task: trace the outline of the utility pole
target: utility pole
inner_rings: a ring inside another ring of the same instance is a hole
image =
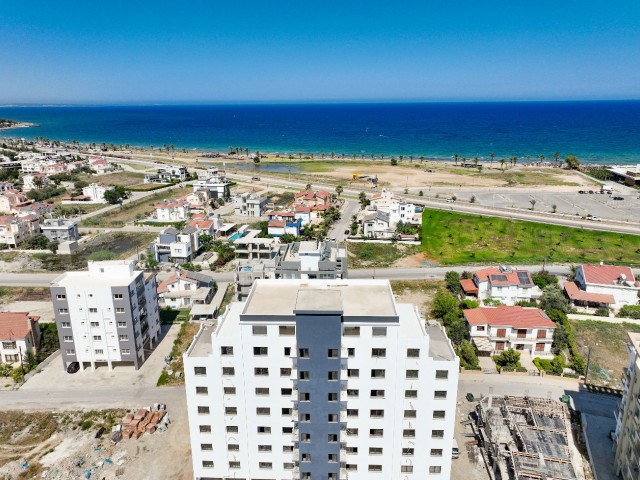
[[[21,346],[19,346],[19,353],[21,369],[22,383],[23,384],[25,383],[24,374],[24,369],[23,358],[21,350]]]
[[[586,368],[585,377],[585,386],[588,386],[588,378],[590,363],[590,356],[592,347],[588,347],[588,352]]]

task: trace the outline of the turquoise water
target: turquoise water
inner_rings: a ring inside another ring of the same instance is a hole
[[[231,243],[232,242],[242,237],[244,235],[240,232],[236,232],[228,239]]]
[[[148,106],[58,107],[0,107],[0,117],[34,123],[36,127],[1,131],[0,136],[39,137],[62,140],[147,146],[173,145],[177,148],[226,151],[229,146],[296,155],[300,152],[342,156],[400,155],[448,160],[455,153],[468,158],[486,158],[493,152],[498,159],[515,156],[524,161],[543,155],[549,160],[558,151],[562,157],[573,153],[583,161],[613,164],[640,162],[640,101],[603,101],[596,102],[452,103],[384,104]]]

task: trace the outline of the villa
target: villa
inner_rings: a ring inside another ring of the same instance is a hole
[[[520,270],[502,265],[499,267],[493,267],[487,268],[474,272],[472,279],[464,279],[460,280],[460,284],[466,296],[476,298],[480,301],[491,299],[496,300],[505,305],[514,305],[519,302],[524,301],[530,301],[541,296],[542,292],[533,282],[530,273],[526,270]]]
[[[576,307],[587,310],[602,307],[618,310],[626,305],[638,305],[638,293],[640,289],[640,281],[636,280],[630,267],[622,266],[605,265],[601,261],[600,265],[581,265],[577,267],[574,281],[563,283],[565,293],[569,299]]]

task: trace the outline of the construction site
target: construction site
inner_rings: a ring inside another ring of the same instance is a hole
[[[475,408],[475,434],[490,476],[494,480],[582,480],[586,479],[582,456],[573,442],[573,426],[569,412],[565,405],[559,402],[544,398],[489,395],[478,402]]]

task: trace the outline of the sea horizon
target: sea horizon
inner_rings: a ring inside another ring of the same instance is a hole
[[[486,159],[494,152],[496,159],[516,157],[520,160],[538,161],[541,154],[550,162],[557,151],[561,156],[576,155],[583,163],[606,164],[632,164],[640,162],[640,100],[615,100],[428,101],[373,101],[226,103],[39,105],[0,106],[0,118],[35,124],[32,128],[0,130],[0,138],[47,138],[54,140],[142,147],[173,145],[178,149],[225,151],[231,146],[284,154],[324,154],[379,156],[403,155],[448,161],[457,153],[460,157]]]

